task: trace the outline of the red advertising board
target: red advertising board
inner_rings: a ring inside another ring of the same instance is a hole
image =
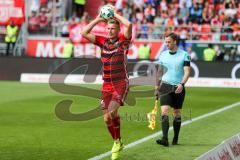
[[[14,24],[21,25],[24,21],[24,0],[0,0],[0,25],[7,25],[12,20],[16,23]]]
[[[30,39],[29,38],[28,43],[27,55],[31,57],[49,57],[49,58],[53,57],[57,57],[61,58],[64,45],[65,45],[66,41],[65,39],[61,39],[61,40],[57,39],[49,40],[34,39]],[[141,44],[147,43],[151,48],[151,59],[156,59],[162,49],[162,42],[160,41],[134,41],[131,46],[129,50],[128,58],[131,59],[137,59],[138,57],[138,49]],[[89,56],[100,57],[100,49],[93,44],[91,43],[76,43],[74,49],[74,57],[85,57]]]

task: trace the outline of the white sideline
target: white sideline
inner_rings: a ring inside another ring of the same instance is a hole
[[[223,107],[223,108],[215,110],[215,111],[208,113],[192,119],[193,120],[188,120],[182,123],[182,126],[190,124],[194,122],[208,117],[219,113],[232,108],[236,107],[240,105],[240,102],[237,102],[230,105],[226,106]],[[151,135],[150,135],[138,140],[127,145],[126,145],[124,149],[131,148],[150,139],[154,138],[158,136],[162,135],[162,131],[160,131],[155,133]],[[97,156],[87,159],[89,160],[99,160],[106,157],[111,155],[111,151],[107,151],[109,152],[106,152]],[[171,126],[169,130],[172,130],[173,129]]]

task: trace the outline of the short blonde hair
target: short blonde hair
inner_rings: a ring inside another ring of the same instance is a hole
[[[111,20],[108,20],[107,24],[116,24],[120,29],[120,25],[119,21],[118,21],[114,19],[109,19]]]

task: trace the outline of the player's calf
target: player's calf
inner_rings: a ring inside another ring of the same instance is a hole
[[[181,116],[179,117],[175,117],[173,122],[174,136],[172,141],[172,145],[177,145],[178,143],[178,139],[181,126]]]

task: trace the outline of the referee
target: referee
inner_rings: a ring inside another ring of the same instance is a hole
[[[156,140],[157,144],[165,146],[169,146],[168,138],[169,122],[169,107],[173,108],[173,115],[174,121],[173,119],[174,136],[172,141],[172,145],[178,145],[178,138],[181,125],[181,111],[185,96],[185,88],[184,86],[188,79],[190,75],[190,57],[188,53],[182,50],[177,47],[178,39],[177,34],[173,33],[168,33],[165,38],[165,43],[168,49],[160,54],[158,62],[159,67],[156,75],[156,79],[155,96],[160,99],[161,109],[162,128],[163,138]]]

